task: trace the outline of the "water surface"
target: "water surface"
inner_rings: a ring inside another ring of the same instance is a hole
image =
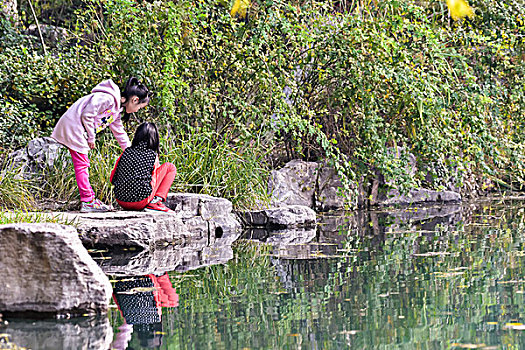
[[[525,349],[525,202],[505,203],[488,202],[458,207],[433,207],[383,212],[336,213],[324,215],[318,228],[268,232],[264,230],[249,230],[230,247],[235,237],[224,237],[225,244],[185,253],[173,250],[157,251],[155,257],[148,257],[136,252],[122,255],[99,252],[94,256],[108,274],[114,287],[114,297],[108,317],[84,319],[34,322],[15,320],[2,330],[15,344],[36,349],[149,349]],[[170,271],[163,271],[156,262],[177,262]]]
[[[181,273],[169,272],[169,277],[177,294],[177,306],[161,307],[161,316],[150,330],[140,324],[140,330],[131,332],[127,348],[200,349],[443,349],[451,348],[525,349],[525,288],[524,245],[525,209],[521,204],[505,205],[486,203],[476,207],[411,209],[392,213],[360,213],[349,216],[325,216],[319,230],[298,230],[294,232],[249,231],[234,245],[234,258],[225,264],[205,267]],[[116,334],[123,333],[119,328],[125,323],[121,311],[112,309],[110,320]]]

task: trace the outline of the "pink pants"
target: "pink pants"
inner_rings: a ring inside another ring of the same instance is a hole
[[[117,200],[118,204],[125,210],[141,210],[145,208],[155,196],[160,196],[164,202],[167,197],[167,195],[176,175],[176,168],[172,163],[168,163],[168,162],[161,165],[153,171],[151,186],[152,184],[152,192],[150,196],[139,202],[124,202]]]
[[[68,149],[72,157],[73,165],[75,172],[75,176],[80,195],[81,201],[86,202],[90,202],[95,198],[95,194],[90,184],[89,179],[89,172],[90,162],[87,154],[82,154],[75,151],[71,149]]]

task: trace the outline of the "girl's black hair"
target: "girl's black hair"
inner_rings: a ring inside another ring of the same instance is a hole
[[[126,85],[121,94],[121,97],[125,98],[124,104],[133,96],[137,96],[139,100],[138,103],[145,103],[149,102],[150,98],[150,93],[147,87],[143,84],[135,77],[130,77],[127,82]],[[122,122],[127,122],[131,115],[124,110],[124,114],[122,118]]]
[[[157,127],[154,123],[146,122],[138,127],[135,133],[132,143],[132,147],[136,147],[139,143],[143,141],[147,143],[147,148],[152,150],[158,154],[159,154],[159,136]]]

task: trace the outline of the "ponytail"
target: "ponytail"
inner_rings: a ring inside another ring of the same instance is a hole
[[[148,103],[150,99],[150,93],[146,86],[139,81],[136,77],[130,77],[127,82],[120,96],[125,99],[124,104],[133,96],[137,96],[139,100],[138,103]],[[127,122],[130,118],[130,114],[126,112],[124,108],[124,114],[122,117],[122,122]]]

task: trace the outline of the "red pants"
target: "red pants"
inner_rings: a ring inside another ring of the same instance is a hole
[[[152,176],[152,180],[151,184],[152,188],[152,192],[150,196],[139,202],[122,202],[117,199],[117,203],[125,210],[141,210],[145,208],[155,196],[161,197],[164,202],[167,197],[167,195],[176,175],[176,167],[171,163],[164,163],[154,170]]]

